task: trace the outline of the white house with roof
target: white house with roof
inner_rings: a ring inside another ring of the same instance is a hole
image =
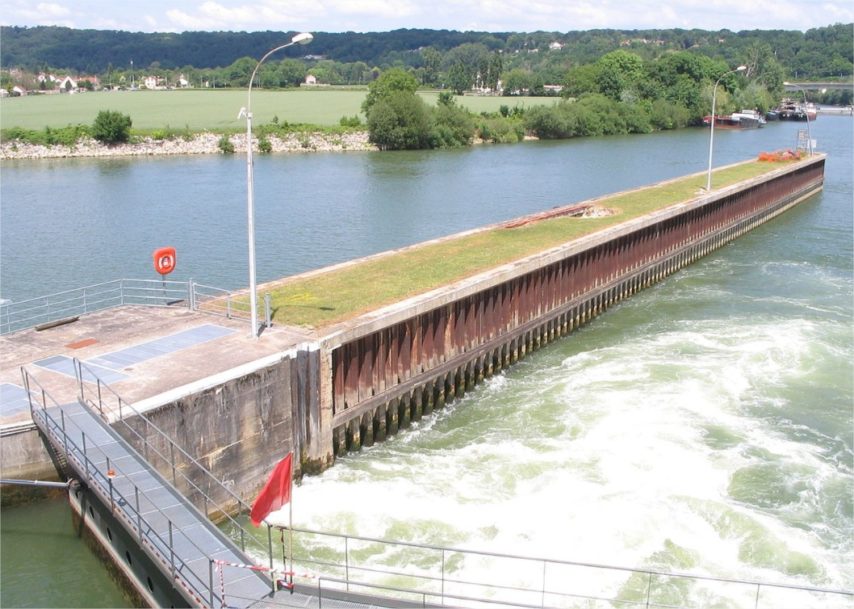
[[[59,81],[58,88],[61,92],[73,92],[78,90],[78,84],[76,80],[69,76],[65,76],[64,78]]]

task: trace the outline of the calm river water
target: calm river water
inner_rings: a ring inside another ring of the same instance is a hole
[[[811,127],[819,149],[829,153],[824,193],[619,306],[568,338],[543,349],[412,430],[340,461],[324,475],[305,479],[293,494],[296,526],[500,552],[854,589],[854,398],[852,308],[854,298],[851,117],[821,116]],[[256,156],[257,275],[261,281],[706,168],[708,132],[687,130],[655,135],[481,147],[459,151]],[[245,159],[215,156],[159,159],[5,162],[2,168],[0,296],[15,300],[121,277],[158,278],[151,268],[151,251],[168,244],[178,248],[177,277],[229,288],[246,286]],[[119,590],[108,595],[109,580],[71,530],[64,501],[2,510],[2,606],[117,606],[123,603]],[[715,132],[715,166],[794,145],[799,124],[778,122],[758,131]],[[59,578],[76,579],[93,593],[71,600]]]

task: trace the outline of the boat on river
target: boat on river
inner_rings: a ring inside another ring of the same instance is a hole
[[[811,103],[802,104],[790,99],[784,99],[781,104],[777,109],[777,112],[780,120],[804,121],[808,120],[812,121],[817,118],[817,109],[815,105]]]
[[[765,118],[755,111],[751,110],[743,110],[743,111],[727,115],[715,115],[714,120],[714,125],[717,128],[732,129],[749,129],[758,128],[766,124]],[[712,117],[708,115],[703,118],[703,125],[710,126],[712,122]]]

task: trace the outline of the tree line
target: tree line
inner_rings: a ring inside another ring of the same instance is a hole
[[[473,86],[493,90],[499,78],[509,82],[511,90],[545,92],[544,86],[560,84],[568,70],[592,63],[611,51],[623,49],[649,62],[670,53],[683,51],[730,64],[768,54],[780,64],[788,80],[848,79],[854,72],[854,24],[836,24],[803,32],[782,30],[718,31],[672,29],[650,30],[597,30],[570,32],[495,33],[410,29],[373,33],[316,33],[311,46],[285,50],[285,60],[266,72],[267,87],[297,85],[309,70],[325,85],[366,84],[391,67],[409,70],[420,84],[466,91]],[[284,32],[210,32],[148,33],[102,30],[80,30],[61,27],[24,27],[0,26],[0,57],[3,69],[20,68],[34,72],[52,70],[97,75],[105,82],[131,81],[131,63],[138,72],[173,79],[182,72],[193,85],[204,81],[220,88],[245,86],[247,68],[267,51],[290,37]]]

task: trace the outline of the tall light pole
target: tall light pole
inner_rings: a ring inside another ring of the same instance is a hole
[[[807,101],[806,90],[802,87],[792,82],[784,81],[783,85],[793,87],[799,90],[803,93],[804,101],[804,112],[806,119],[807,123],[808,141],[808,155],[812,157],[813,151],[812,146],[812,142],[809,117],[807,109]]]
[[[240,114],[245,114],[247,129],[246,143],[247,151],[247,200],[249,267],[250,293],[251,327],[250,337],[256,338],[258,334],[257,299],[254,224],[254,186],[252,144],[252,126],[251,95],[253,82],[256,74],[262,63],[273,53],[296,44],[307,44],[313,40],[313,34],[304,32],[294,35],[290,42],[274,48],[266,53],[258,62],[250,78],[247,95],[247,106]]]
[[[713,88],[713,94],[710,121],[710,132],[709,153],[706,192],[711,192],[711,187],[712,164],[714,131],[715,123],[716,91],[717,87],[722,79],[726,76],[732,73],[745,71],[747,67],[742,65],[721,75],[717,80]]]

